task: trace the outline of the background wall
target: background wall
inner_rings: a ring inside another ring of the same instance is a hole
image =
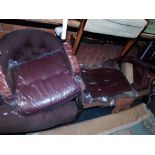
[[[47,31],[54,34],[54,30],[53,29],[41,28],[37,28],[29,26],[23,26],[11,24],[0,23],[0,38],[6,34],[12,31],[23,29],[38,29],[42,30]]]

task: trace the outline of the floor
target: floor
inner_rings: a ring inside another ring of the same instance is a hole
[[[155,118],[154,116],[150,116],[150,117],[133,126],[130,128],[129,128],[122,130],[112,133],[112,135],[155,135]]]

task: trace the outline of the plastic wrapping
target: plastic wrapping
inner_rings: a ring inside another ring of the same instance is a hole
[[[0,133],[18,132],[41,130],[68,122],[74,120],[78,112],[77,103],[78,102],[77,98],[81,91],[78,83],[80,83],[82,90],[84,90],[85,102],[101,101],[104,106],[112,106],[116,103],[115,101],[120,97],[133,97],[135,94],[131,86],[125,79],[122,74],[120,74],[118,69],[111,67],[115,65],[110,62],[103,65],[100,69],[96,69],[92,72],[87,71],[82,73],[82,80],[80,77],[81,73],[76,58],[72,52],[72,47],[67,43],[63,43],[71,63],[72,71],[67,57],[60,45],[56,40],[56,38],[52,38],[51,34],[35,31],[27,31],[29,32],[19,31],[11,34],[5,39],[3,40],[5,45],[0,44],[0,48],[3,52],[1,58],[4,69],[6,74],[11,71],[13,79],[13,83],[14,87],[9,87],[6,83],[4,74],[0,74],[1,86],[2,84],[1,94],[7,97],[11,95],[10,89],[15,88],[14,96],[15,100],[11,103],[15,106],[11,106],[5,103],[0,107],[0,110],[2,117],[0,117]],[[6,69],[9,60],[9,68]],[[10,35],[13,37],[10,40]],[[12,51],[14,54],[10,54]],[[43,52],[47,49],[45,53]],[[20,55],[18,55],[20,50]],[[73,71],[75,76],[73,76]],[[1,69],[0,73],[2,73]]]
[[[108,106],[116,106],[118,99],[132,99],[136,97],[138,95],[129,83],[123,74],[116,68],[113,69],[111,65],[107,68],[103,68],[91,69],[93,70],[83,68],[81,74],[82,72],[82,77],[84,81],[86,88],[84,91],[84,102],[86,107],[97,106],[107,107]],[[110,61],[105,65],[107,67]]]
[[[29,114],[34,113],[52,106],[55,105],[62,104],[71,98],[77,96],[80,90],[80,89],[70,70],[68,62],[63,52],[56,52],[51,55],[47,55],[43,58],[34,60],[27,63],[24,63],[13,68],[12,69],[13,76],[16,81],[15,90],[16,103],[18,107],[17,107],[20,112],[25,114]]]
[[[81,74],[85,84],[86,89],[84,91],[84,99],[85,107],[101,106],[105,107],[110,106],[115,106],[113,112],[117,112],[123,109],[125,109],[129,108],[135,99],[141,94],[141,90],[148,89],[152,78],[155,77],[152,73],[148,71],[148,68],[145,63],[142,62],[133,57],[126,57],[124,61],[122,62],[128,63],[128,62],[132,65],[127,65],[124,67],[126,72],[129,70],[131,75],[123,73],[122,74],[121,68],[121,64],[119,61],[118,63],[116,59],[106,61],[103,65],[96,68],[91,69],[82,65],[82,69]],[[127,77],[130,76],[132,77]]]
[[[81,83],[80,74],[80,69],[77,61],[74,55],[72,55],[72,47],[67,43],[63,43],[66,50],[67,55],[65,55],[64,51],[57,50],[53,51],[39,51],[34,55],[31,56],[31,57],[23,55],[24,56],[18,55],[13,58],[15,59],[9,59],[8,66],[8,70],[11,71],[15,83],[14,84],[14,95],[15,101],[13,102],[17,107],[18,112],[22,114],[32,114],[45,109],[52,106],[57,106],[58,104],[62,104],[71,98],[76,97],[79,93],[80,89],[79,84]],[[28,52],[33,54],[35,52]],[[73,71],[75,75],[73,77]],[[69,66],[71,63],[71,68]],[[11,105],[8,101],[7,103]],[[72,73],[71,69],[73,70]],[[68,60],[69,57],[69,62]],[[70,64],[69,63],[70,60]]]
[[[105,96],[93,97],[90,92],[86,92],[85,90],[84,95],[84,102],[86,105],[86,106],[90,107],[95,105],[99,105],[103,107],[111,107],[116,105],[117,100],[121,98],[122,99],[132,98],[135,97],[133,98],[137,97],[132,93],[134,92],[125,92],[117,95],[111,96]],[[89,103],[89,106],[88,105]]]
[[[80,77],[81,73],[80,72],[80,68],[77,60],[74,54],[73,53],[71,45],[67,42],[64,42],[64,47],[65,49],[71,64],[73,72],[75,73],[75,75]]]
[[[70,77],[69,78],[68,82],[66,82],[65,76],[61,75],[62,80],[58,82],[59,83],[53,81],[52,85],[55,85],[53,86],[53,90],[54,92],[54,89],[56,94],[46,91],[51,95],[47,96],[46,95],[44,91],[47,87],[48,90],[50,85],[45,85],[48,83],[44,82],[45,79],[46,80],[50,81],[41,77],[43,81],[42,85],[41,89],[39,89],[40,85],[38,82],[34,83],[33,86],[28,83],[31,81],[27,81],[29,76],[30,77],[35,81],[33,78],[32,71],[31,73],[30,68],[27,68],[27,71],[32,74],[28,74],[25,71],[25,76],[18,76],[18,77],[21,81],[22,82],[17,84],[21,85],[16,87],[15,99],[12,103],[13,106],[7,105],[9,104],[3,103],[0,107],[0,134],[5,133],[17,133],[30,132],[41,130],[72,121],[74,120],[79,112],[79,111],[75,98],[77,98],[79,93],[79,88],[70,74],[70,71],[66,72],[65,70],[63,73]],[[21,67],[21,71],[23,74],[25,70],[23,71],[21,66],[26,64],[25,62],[25,64],[19,65],[13,68],[14,72],[17,68],[17,71]],[[18,87],[27,87],[27,89],[23,93],[22,90]],[[35,86],[35,88],[39,88],[37,92],[33,92],[32,87]],[[63,90],[64,88],[64,93],[59,91],[59,85]],[[41,93],[39,97],[44,97],[44,101],[40,98],[38,98],[38,93]],[[61,80],[56,77],[53,79],[57,80]],[[49,98],[51,101],[51,103],[48,102]],[[15,82],[19,82],[17,78]],[[29,96],[25,97],[25,94]],[[13,73],[17,76],[15,72]],[[55,99],[55,102],[52,101]],[[56,86],[55,90],[54,86]],[[42,70],[42,68],[39,69]],[[42,122],[41,124],[39,123]]]
[[[71,101],[69,101],[66,103],[64,105],[53,108],[54,109],[49,108],[43,111],[30,115],[20,115],[20,113],[16,110],[15,106],[11,106],[7,104],[3,103],[4,104],[0,105],[0,134],[21,134],[29,132],[33,132],[40,131],[54,127],[65,123],[69,123],[75,120],[79,111],[79,110],[75,101],[73,100]]]
[[[71,69],[71,66],[68,59],[61,42],[57,38],[46,32],[37,30],[20,30],[11,33],[4,37],[0,44],[1,58],[0,64],[2,68],[0,71],[0,86],[2,86],[0,89],[0,94],[5,98],[11,95],[14,97],[11,103],[6,102],[3,99],[0,104],[0,133],[18,133],[31,132],[35,131],[42,130],[73,121],[77,116],[80,110],[81,100],[80,101],[81,90]]]

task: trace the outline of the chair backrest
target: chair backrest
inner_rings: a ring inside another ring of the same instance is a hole
[[[32,53],[29,55],[30,57],[34,54],[35,56],[36,52],[45,51],[56,51],[63,50],[63,48],[62,43],[58,40],[57,40],[55,36],[54,36],[48,32],[37,30],[16,30],[18,31],[14,31],[4,36],[0,41],[0,64],[1,68],[6,80],[6,82],[12,90],[13,86],[13,79],[12,79],[10,71],[8,67],[9,67],[9,61],[10,59],[14,59],[17,55],[22,54],[22,56],[24,51],[26,53],[24,54]]]

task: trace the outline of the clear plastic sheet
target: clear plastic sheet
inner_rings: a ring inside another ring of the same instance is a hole
[[[100,104],[100,106],[105,107],[111,107],[116,105],[116,103],[117,99],[122,98],[131,98],[135,97],[134,98],[136,97],[134,93],[132,92],[125,92],[117,95],[111,96],[105,96],[93,97],[90,92],[88,92],[84,91],[84,96],[83,94],[84,98],[83,99],[85,104],[89,104],[89,107],[91,107],[91,103],[93,106],[96,102],[98,106],[98,101]]]
[[[85,68],[82,66],[83,67],[81,73],[85,84],[84,97],[84,102],[86,105],[86,107],[97,106],[99,105],[103,107],[114,106],[119,102],[124,102],[130,99],[136,98],[138,95],[138,93],[133,89],[132,85],[128,82],[126,78],[121,72],[118,65],[116,60],[109,60],[105,62],[105,64],[101,67],[93,69]]]
[[[83,92],[86,88],[83,80],[80,76],[75,76],[75,79],[80,86],[80,87]]]
[[[21,113],[27,114],[31,114],[55,105],[62,104],[67,100],[69,100],[74,97],[78,95],[80,88],[73,75],[71,71],[66,57],[64,53],[60,51],[61,52],[55,52],[51,54],[44,57],[39,58],[19,65],[13,68],[12,69],[13,76],[16,80],[15,91],[15,95],[17,107]]]
[[[80,87],[82,91],[82,93],[85,89],[85,85],[83,79],[81,77],[81,70],[79,64],[75,55],[72,50],[72,49],[71,45],[67,42],[64,42],[64,47],[65,49],[70,62],[72,70],[75,76],[75,79],[78,84]]]
[[[31,52],[29,52],[28,57],[22,54],[22,52],[12,59],[9,59],[8,64],[8,70],[11,74],[14,80],[14,94],[12,95],[13,99],[5,101],[10,105],[16,105],[17,111],[23,114],[30,114],[35,113],[39,111],[48,107],[55,106],[60,103],[64,103],[71,98],[77,96],[80,90],[80,86],[84,88],[84,82],[82,85],[82,80],[79,75],[80,75],[80,69],[77,62],[76,58],[72,53],[72,47],[67,43],[63,43],[67,54],[64,53],[64,51],[57,50],[53,51],[39,51],[33,55],[34,51],[33,50],[31,58],[29,56]],[[7,84],[3,90],[4,95],[7,96],[6,92],[9,93]],[[71,68],[69,67],[71,63]]]
[[[20,66],[25,65],[28,63],[32,63],[34,61],[38,61],[49,56],[51,56],[58,52],[62,53],[58,50],[54,51],[38,51],[34,56],[32,53],[32,56],[28,58],[23,55],[22,56],[22,51],[19,58],[19,53],[17,57],[14,57],[14,59],[9,59],[8,62],[8,72],[7,74],[9,78],[9,82],[10,81],[12,82],[11,87],[9,87],[6,81],[6,79],[4,79],[5,75],[3,78],[0,78],[5,80],[2,80],[1,85],[4,84],[3,89],[1,89],[2,93],[1,93],[5,102],[6,103],[12,106],[20,104],[18,103],[20,102],[15,100],[17,100],[17,96],[16,95],[18,91],[19,90],[15,90],[16,88],[16,82],[18,78],[22,81],[23,85],[27,85],[29,81],[23,79],[26,79],[24,78],[19,76],[15,78],[13,75],[13,70],[17,68],[20,68]],[[28,69],[24,71],[28,74],[24,76],[29,76],[27,75],[32,73],[29,73],[29,69]],[[30,98],[30,96],[28,96],[28,101]],[[23,97],[22,94],[21,95],[20,93],[21,97]],[[22,102],[20,105],[23,104]],[[24,98],[23,99],[25,102]],[[30,67],[32,67],[31,65]],[[32,99],[33,101],[33,98]]]
[[[71,66],[64,50],[61,42],[56,38],[49,33],[43,31],[33,30],[20,30],[11,33],[4,37],[0,45],[1,56],[0,81],[0,94],[7,100],[2,100],[0,107],[0,133],[19,133],[42,130],[56,126],[65,123],[72,122],[77,116],[80,110],[79,106],[81,103],[80,99],[81,90],[76,78],[71,69]],[[7,101],[10,96],[13,97],[12,100]]]
[[[73,71],[76,76],[81,76],[80,68],[76,57],[73,52],[72,49],[71,45],[67,42],[64,42],[64,47],[68,56],[68,57],[70,61],[70,65],[71,63],[72,69]]]

